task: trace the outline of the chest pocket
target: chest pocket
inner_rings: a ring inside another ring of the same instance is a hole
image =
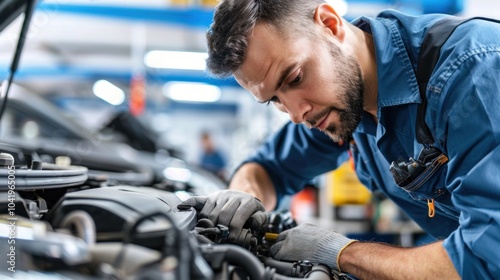
[[[432,218],[435,214],[435,204],[442,205],[441,209],[447,214],[455,215],[447,211],[444,206],[451,205],[451,195],[447,190],[445,186],[445,178],[447,171],[447,167],[448,157],[436,149],[437,154],[430,154],[431,158],[427,158],[421,153],[416,161],[412,159],[407,163],[392,163],[390,168],[397,185],[404,190],[415,200],[427,200],[428,208],[428,216]],[[407,171],[406,173],[402,171]]]
[[[444,181],[447,171],[447,164],[448,158],[443,153],[429,163],[421,173],[410,180],[409,179],[404,182],[396,184],[401,188],[407,192],[415,200],[428,200],[435,199],[447,193]],[[413,164],[412,162],[407,164]]]

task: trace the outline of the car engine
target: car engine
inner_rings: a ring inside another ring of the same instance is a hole
[[[0,151],[0,207],[2,215],[0,226],[0,247],[5,259],[0,265],[1,275],[13,279],[257,279],[295,279],[300,278],[323,279],[353,279],[348,275],[332,271],[328,267],[303,260],[292,262],[277,261],[268,256],[268,250],[279,233],[296,225],[288,211],[272,212],[268,214],[268,222],[262,229],[244,228],[236,242],[227,243],[228,228],[222,225],[214,225],[207,219],[198,219],[195,209],[178,210],[177,206],[182,201],[174,192],[147,186],[134,186],[114,183],[104,177],[89,175],[87,168],[79,166],[64,166],[38,161],[36,153],[28,153],[11,146],[1,146]]]

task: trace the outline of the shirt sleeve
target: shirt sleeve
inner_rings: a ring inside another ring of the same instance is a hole
[[[433,126],[438,142],[444,147],[444,151],[449,157],[446,187],[451,194],[454,206],[460,211],[459,226],[443,243],[455,267],[463,279],[500,279],[500,198],[500,47],[489,49],[486,47],[469,52],[451,65],[441,66],[448,67],[447,72],[452,74],[447,77],[446,84],[441,92],[432,96],[435,102],[431,102],[430,113],[435,115]]]
[[[339,145],[323,133],[315,129],[309,129],[304,125],[300,124],[298,125],[288,122],[259,148],[256,153],[242,163],[253,162],[259,163],[268,173],[276,189],[278,205],[283,196],[295,193],[299,191],[311,180],[317,176],[334,169],[341,163],[347,159],[347,154],[348,144]]]

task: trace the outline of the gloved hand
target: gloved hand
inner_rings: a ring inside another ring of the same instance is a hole
[[[258,227],[267,221],[267,215],[263,212],[265,209],[263,205],[258,199],[251,195],[244,192],[232,190],[222,190],[206,196],[194,196],[189,198],[178,205],[178,209],[182,210],[193,206],[199,212],[198,219],[206,218],[210,220],[214,225],[221,224],[228,227],[229,231],[228,242],[235,242],[239,236],[244,225],[250,218],[249,227]]]
[[[285,231],[279,234],[275,244],[272,245],[269,252],[271,257],[277,260],[285,260],[292,261],[307,260],[312,262],[324,264],[335,270],[340,271],[338,260],[343,249],[352,243],[356,241],[334,231],[329,230],[310,224],[300,224],[299,226]]]

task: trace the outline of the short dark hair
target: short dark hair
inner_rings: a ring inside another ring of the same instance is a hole
[[[248,42],[247,38],[257,23],[266,23],[275,28],[283,34],[289,34],[303,30],[307,30],[313,20],[313,13],[317,6],[325,2],[324,0],[222,0],[216,8],[211,26],[207,33],[208,54],[207,65],[207,70],[217,77],[227,77],[234,73],[242,64],[245,58]],[[301,35],[309,34],[307,32],[303,32]],[[284,30],[290,30],[285,33]]]

